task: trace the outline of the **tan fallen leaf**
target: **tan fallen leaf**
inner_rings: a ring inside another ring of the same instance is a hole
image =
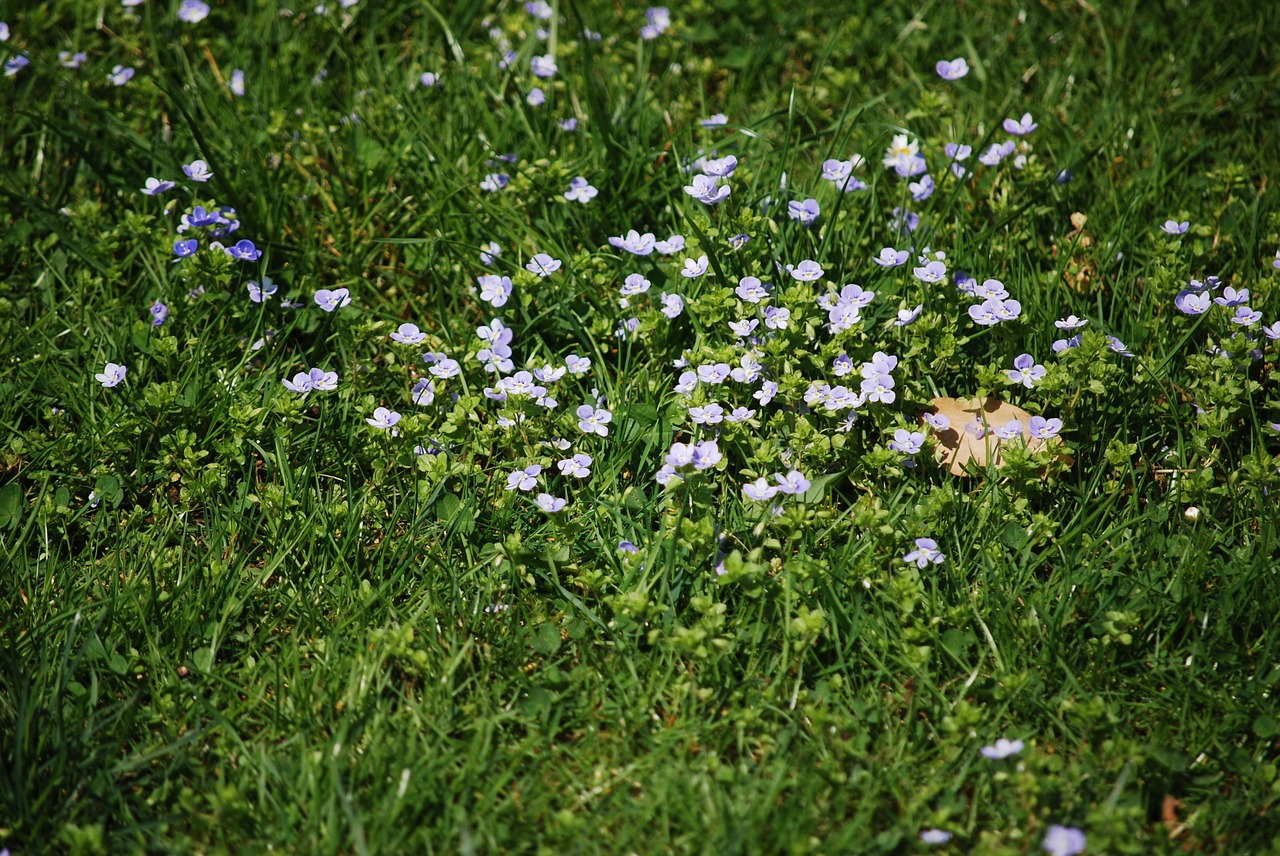
[[[951,426],[943,432],[929,426],[933,434],[938,439],[937,456],[939,463],[948,467],[953,475],[964,476],[971,461],[980,468],[985,468],[990,461],[997,467],[1004,466],[1000,448],[1009,443],[1026,443],[1028,450],[1035,452],[1046,448],[1046,441],[1030,436],[1030,414],[1015,406],[988,396],[985,400],[962,400],[951,398],[933,398],[929,412],[946,416]],[[1002,441],[990,429],[1002,427],[1015,419],[1022,423],[1021,437]]]

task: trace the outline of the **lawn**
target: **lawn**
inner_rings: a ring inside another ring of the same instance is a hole
[[[1280,852],[1280,201],[1280,5],[1199,1],[789,4],[739,0],[655,8],[606,2],[55,0],[0,8],[0,562],[0,851],[25,854],[191,853],[1236,854]]]

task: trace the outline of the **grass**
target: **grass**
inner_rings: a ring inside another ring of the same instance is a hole
[[[558,5],[545,43],[520,4],[361,2],[349,10],[224,3],[192,25],[159,0],[125,11],[61,0],[9,13],[5,58],[24,50],[31,65],[0,81],[0,270],[0,594],[11,610],[0,651],[0,845],[14,853],[436,852],[1035,853],[1052,823],[1081,828],[1093,853],[1262,853],[1280,849],[1280,670],[1276,343],[1251,328],[1264,357],[1251,361],[1226,308],[1187,317],[1172,302],[1191,277],[1220,276],[1274,324],[1280,212],[1270,177],[1280,154],[1274,10],[1249,4],[852,4],[847,15],[748,1],[673,7],[670,32],[640,41],[644,11],[579,0]],[[794,322],[760,347],[780,396],[747,426],[720,425],[724,464],[665,491],[653,478],[671,444],[711,437],[690,421],[671,361],[740,363],[726,324],[748,311],[730,290],[746,274],[773,281]],[[1065,446],[960,478],[928,461],[911,470],[885,444],[934,397],[990,394],[1064,421]],[[885,224],[896,205],[918,211],[949,266],[1002,280],[1024,308],[1020,321],[985,329],[969,322],[966,296],[869,263],[884,244],[909,245]],[[497,315],[513,328],[517,368],[586,355],[592,373],[556,385],[557,411],[501,428],[473,331]],[[848,432],[802,395],[844,349],[857,364],[880,348],[899,356],[897,403],[868,406]],[[209,250],[174,264],[177,219],[195,203],[229,206],[264,256],[250,265]],[[834,289],[854,280],[880,294],[854,332],[833,338],[812,298],[826,287],[794,284],[775,265],[818,259]],[[710,210],[683,193],[682,163],[711,149],[740,158],[729,200]],[[878,160],[901,129],[923,142],[939,190],[920,204]],[[979,167],[975,159],[1025,110],[1039,123],[1025,169]],[[742,483],[798,466],[815,484],[777,515],[742,498]],[[410,401],[424,351],[445,351],[464,365],[426,408]],[[630,229],[687,237],[688,254],[632,257],[607,242]],[[571,500],[555,517],[503,486],[511,469],[541,462],[540,488]],[[866,155],[868,191],[841,195],[818,177],[823,159]],[[614,414],[608,437],[582,437],[571,414],[597,390]],[[313,366],[339,372],[338,390],[297,397],[279,382]],[[199,156],[216,175],[152,198],[137,193],[148,176],[175,179]],[[1003,372],[1025,351],[1049,369],[1036,390],[1005,385]],[[589,481],[558,475],[558,435],[594,457]],[[973,181],[951,181],[940,148],[953,139],[973,145]],[[499,311],[470,289],[488,272],[512,276],[515,295]],[[814,195],[824,215],[806,230],[767,203]],[[1055,318],[1090,318],[1081,347],[1054,356]],[[935,538],[947,561],[919,570],[901,558],[923,536]],[[625,312],[616,301],[622,277],[638,270],[654,285]],[[311,302],[316,289],[346,287],[354,302],[330,315]],[[377,405],[405,413],[396,438],[365,424]],[[999,762],[978,752],[1001,736],[1025,740],[1023,752]],[[655,311],[659,292],[683,294],[687,312],[672,323]],[[107,361],[128,364],[127,382],[107,390],[93,379]],[[268,275],[281,286],[273,301],[249,302],[245,284]],[[545,281],[523,271],[535,251],[565,262]],[[700,280],[677,276],[681,258],[706,253],[712,270]],[[600,190],[585,206],[560,197],[579,174]],[[416,351],[387,339],[406,320],[428,334]],[[947,84],[933,63],[964,55],[970,75]],[[557,76],[534,81],[528,60],[554,51]],[[116,63],[138,68],[126,87],[105,81]],[[79,70],[58,66],[60,49],[90,54]],[[504,192],[477,189],[490,172],[512,175]],[[1182,239],[1159,233],[1166,218],[1192,221]],[[918,302],[925,313],[909,328],[889,321]],[[519,54],[505,70],[491,28]],[[918,841],[929,827],[955,834],[944,846]],[[159,298],[173,314],[155,327],[146,309]],[[235,68],[247,73],[243,98],[226,87]],[[490,240],[503,250],[490,269],[478,257]],[[1109,351],[1103,332],[1127,343],[1132,359]],[[614,335],[632,313],[640,330]]]

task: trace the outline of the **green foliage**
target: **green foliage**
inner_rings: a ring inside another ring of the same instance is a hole
[[[916,852],[924,829],[955,834],[938,852],[1036,853],[1050,824],[1085,830],[1091,853],[1263,852],[1280,844],[1277,343],[1218,305],[1202,316],[1179,312],[1174,301],[1193,278],[1248,291],[1267,323],[1276,323],[1277,11],[1259,4],[859,4],[830,8],[736,0],[671,7],[671,28],[654,40],[636,36],[649,21],[639,6],[555,2],[545,24],[516,4],[213,5],[195,24],[175,19],[176,4],[149,2],[129,10],[62,0],[12,10],[1,44],[32,63],[0,81],[0,593],[10,607],[0,651],[0,847],[14,852]],[[931,398],[995,395],[1066,427],[1045,449],[1006,446],[1002,468],[954,478],[930,459],[935,436],[915,455],[901,451]],[[561,367],[570,353],[592,362],[548,386],[558,406],[494,395],[477,334],[497,314],[516,332],[516,368]],[[898,357],[896,399],[856,410],[825,407],[824,386],[859,390],[859,365],[878,351]],[[676,393],[676,360],[744,369],[745,341],[778,387],[774,400],[736,379]],[[955,272],[999,280],[1022,303],[1019,319],[974,324]],[[894,134],[922,144],[938,188],[926,201],[879,166]],[[734,154],[731,199],[711,208],[689,198],[683,169],[693,158]],[[198,205],[236,221],[262,257],[252,263],[222,253],[201,228],[175,232]],[[1003,120],[1030,110],[1040,126],[999,169],[977,165]],[[815,301],[855,282],[878,295],[846,330]],[[633,257],[607,240],[632,228],[688,241],[683,251]],[[716,440],[715,464],[679,466],[669,485],[653,479],[674,445]],[[866,191],[843,193],[819,177],[824,160],[864,155]],[[808,478],[794,493],[755,503],[741,485],[798,471]],[[201,157],[214,173],[154,197],[138,193],[148,177],[183,179],[182,165]],[[956,181],[945,168],[948,141],[973,144],[972,177]],[[336,386],[303,396],[280,383],[299,373],[336,371]],[[510,276],[513,294],[501,311],[478,297],[483,274]],[[607,434],[583,433],[574,412],[581,403],[610,409]],[[728,323],[789,309],[787,326],[730,334]],[[784,203],[813,196],[823,212],[811,227],[790,221]],[[1060,317],[1087,317],[1077,346],[1054,351]],[[1023,352],[1046,365],[1030,388],[1006,375]],[[927,246],[949,277],[925,284],[910,273]],[[988,760],[978,750],[1002,736],[1026,741],[1010,760]],[[914,250],[900,269],[870,261],[886,243]],[[321,289],[348,289],[352,304],[326,312],[312,298]],[[504,490],[513,470],[539,466],[536,491]],[[904,561],[918,538],[933,538],[946,560]],[[755,275],[774,287],[760,305],[734,287]],[[967,78],[942,82],[938,59],[964,56]],[[826,273],[798,283],[781,266],[817,260]],[[925,224],[913,237],[888,225],[908,206]],[[586,204],[563,197],[579,175],[599,188]],[[564,266],[548,278],[525,267],[545,251]],[[570,455],[591,455],[589,477],[558,469]],[[135,79],[118,88],[106,80],[114,64],[136,66]],[[708,424],[694,407],[756,412]],[[619,305],[619,288],[632,272],[651,282]],[[685,308],[674,322],[662,312],[661,294],[681,294]],[[199,235],[200,250],[175,263],[173,241]],[[109,361],[129,368],[106,388],[93,378]],[[556,76],[537,80],[529,62],[551,53]],[[402,346],[388,337],[411,321],[424,339]],[[569,502],[547,512],[531,498],[542,489]],[[386,408],[403,414],[392,431],[368,421]],[[430,371],[443,353],[462,364],[455,376]],[[62,66],[59,51],[89,54],[82,68]],[[684,261],[707,257],[696,279],[679,275]],[[511,182],[500,193],[479,186],[492,172]],[[1178,238],[1158,228],[1167,218],[1192,226]],[[233,69],[245,70],[243,96],[229,89]]]

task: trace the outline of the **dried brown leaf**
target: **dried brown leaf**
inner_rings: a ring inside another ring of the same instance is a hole
[[[939,463],[948,467],[953,475],[964,476],[971,461],[979,468],[984,468],[991,462],[997,467],[1004,466],[1000,448],[1011,442],[1025,443],[1029,451],[1040,451],[1046,447],[1045,440],[1031,437],[1029,429],[1030,414],[1015,406],[988,396],[985,400],[962,400],[951,398],[933,398],[930,412],[945,415],[952,425],[945,431],[932,430],[939,443],[937,455]],[[1017,418],[1022,425],[1021,439],[1001,440],[989,431],[993,427],[1002,426]],[[981,426],[980,433],[975,426]]]

